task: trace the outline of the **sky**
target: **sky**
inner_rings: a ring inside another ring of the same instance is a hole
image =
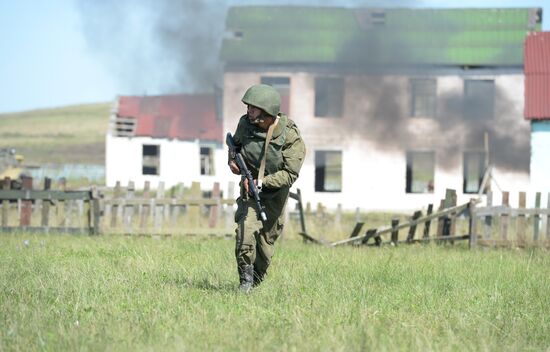
[[[266,0],[181,0],[136,0],[53,0],[47,1],[17,0],[0,0],[0,113],[21,111],[86,103],[113,102],[117,95],[166,94],[178,92],[178,86],[167,84],[174,75],[188,76],[194,73],[180,70],[181,64],[190,58],[174,55],[170,60],[170,50],[155,50],[155,39],[145,25],[166,19],[172,8],[182,8],[192,3],[203,15],[210,8],[218,14],[225,9],[220,3],[227,5],[254,3],[270,4],[274,2]],[[374,6],[441,7],[543,7],[543,30],[550,30],[550,0],[479,0],[475,1],[465,0],[393,0],[381,1],[371,0],[313,1],[303,0],[294,2],[348,6],[357,4]],[[163,36],[179,40],[181,34],[169,32],[177,26],[162,23]],[[174,16],[175,20],[187,21],[191,18]],[[163,7],[163,2],[172,4]],[[190,31],[190,36],[197,33]],[[216,56],[209,56],[213,61]]]

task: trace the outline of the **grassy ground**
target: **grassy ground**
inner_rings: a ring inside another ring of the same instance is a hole
[[[100,103],[96,104],[79,105],[48,109],[43,109],[17,113],[0,114],[0,147],[7,147],[14,148],[25,157],[25,163],[32,165],[55,163],[70,164],[94,164],[103,165],[105,157],[105,137],[112,103]]]
[[[233,253],[234,242],[230,240],[175,238],[159,240],[145,237],[137,238],[104,235],[99,237],[33,236],[20,234],[0,236],[0,350],[230,350],[328,350],[333,351],[368,350],[472,350],[537,351],[550,349],[550,322],[548,311],[550,304],[550,255],[544,251],[521,251],[503,250],[471,251],[459,246],[409,246],[374,248],[324,248],[286,239],[278,244],[273,266],[267,281],[249,296],[238,293]]]

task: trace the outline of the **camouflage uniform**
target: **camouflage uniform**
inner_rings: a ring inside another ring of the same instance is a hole
[[[278,113],[279,120],[273,131],[272,137],[268,147],[263,184],[260,194],[261,202],[265,208],[268,220],[264,223],[259,219],[256,204],[252,198],[248,196],[241,184],[241,195],[237,200],[238,208],[234,218],[237,224],[236,235],[236,256],[241,285],[249,279],[253,267],[253,284],[257,285],[263,280],[271,261],[273,254],[275,241],[281,235],[284,224],[284,210],[289,194],[290,187],[298,177],[305,155],[305,146],[295,123],[284,114]],[[267,132],[250,122],[246,114],[241,118],[233,138],[254,178],[258,179],[258,173],[263,155]]]

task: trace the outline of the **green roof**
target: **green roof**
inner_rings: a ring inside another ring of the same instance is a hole
[[[221,59],[227,63],[242,64],[272,64],[276,65],[295,64],[404,65],[514,66],[523,65],[523,42],[528,31],[541,31],[542,10],[535,8],[497,9],[390,9],[279,6],[245,6],[229,8],[225,30],[235,33],[232,37],[224,39],[221,51]]]

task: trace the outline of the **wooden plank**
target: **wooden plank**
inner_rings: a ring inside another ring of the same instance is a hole
[[[457,206],[457,197],[456,190],[452,189],[448,189],[447,191],[449,194],[448,199],[446,199],[447,205],[446,203],[446,208],[453,207]],[[448,218],[448,228],[447,235],[450,236],[454,236],[456,231],[456,216],[455,214],[451,214]],[[451,244],[453,244],[453,241],[450,241]]]
[[[371,229],[367,230],[366,234],[361,242],[361,245],[367,245],[369,240],[375,236],[377,232],[377,229]],[[376,237],[378,240],[379,241],[375,240],[375,244],[376,244],[380,245],[381,240],[380,237]]]
[[[525,215],[521,214],[519,214],[517,220],[517,242],[521,245],[525,243],[526,239],[526,220]],[[526,193],[524,192],[520,192],[519,195],[519,204],[518,208],[521,209],[525,209],[526,205]]]
[[[133,224],[134,208],[135,204],[131,204],[130,202],[135,196],[135,186],[133,181],[129,181],[128,186],[126,190],[126,198],[127,202],[123,209],[124,229],[126,233],[132,233],[133,228]]]
[[[149,220],[151,212],[151,208],[150,201],[148,201],[139,204],[139,228],[142,229],[146,228],[148,225]],[[145,180],[142,198],[145,200],[149,200],[150,196],[150,182]]]
[[[220,201],[221,195],[220,184],[217,182],[215,182],[214,185],[212,192],[212,199],[216,201],[216,205],[210,207],[209,220],[209,227],[212,228],[216,227],[217,225],[219,215],[219,211],[221,202]]]
[[[31,189],[25,190],[0,190],[0,200],[15,200],[19,199],[24,200],[53,200],[57,201],[70,200],[89,200],[90,196],[88,191],[76,191],[42,190],[33,190]]]
[[[444,226],[445,221],[445,217],[443,216],[439,216],[437,219],[437,224],[436,237],[440,237],[443,236]],[[445,199],[443,199],[440,201],[440,205],[438,209],[438,213],[441,213],[445,208]]]
[[[47,228],[49,227],[50,204],[50,203],[49,199],[42,202],[41,217],[41,226]],[[44,180],[44,189],[45,191],[50,190],[51,186],[51,179],[46,177]]]
[[[182,206],[178,204],[177,200],[183,198],[184,190],[184,185],[183,183],[179,183],[176,187],[172,189],[173,191],[173,196],[171,208],[171,227],[176,228],[178,224],[177,223]]]
[[[357,236],[360,232],[363,226],[364,226],[364,222],[358,222],[353,229],[349,237],[349,238],[353,238]]]
[[[409,231],[406,242],[412,242],[413,238],[414,240],[417,225],[415,224],[414,224],[410,226]],[[420,211],[415,211],[412,217],[413,222],[414,221],[418,219],[422,216],[422,212]]]
[[[399,219],[395,218],[391,220],[391,225],[392,229],[391,234],[391,242],[393,245],[397,245],[398,238],[398,234],[399,230],[397,227],[399,224]]]
[[[477,223],[476,206],[476,202],[472,199],[469,204],[470,219],[469,220],[469,245],[470,249],[475,248],[477,245]]]
[[[188,209],[188,227],[195,228],[200,228],[200,205],[190,205]],[[191,186],[190,193],[190,198],[197,200],[201,198],[201,190],[199,182],[193,182]]]
[[[3,198],[2,203],[2,215],[1,226],[4,227],[8,226],[8,221],[10,204],[9,200]],[[10,190],[11,186],[11,180],[9,177],[5,177],[2,184],[2,190],[5,191]]]
[[[154,210],[155,208],[154,217],[154,228],[156,233],[160,233],[162,229],[163,225],[163,215],[164,205],[160,201],[164,200],[165,195],[164,182],[160,181],[158,185],[155,199]]]
[[[492,229],[492,227],[493,219],[491,215],[486,215],[484,219],[483,233],[483,237],[485,240],[489,240],[492,236],[493,227]],[[486,203],[487,207],[492,207],[493,203],[493,195],[492,191],[487,191],[486,199]]]
[[[423,239],[424,238],[429,238],[431,220],[429,220],[424,223]],[[427,212],[427,216],[431,215],[433,211],[433,205],[431,202],[428,206]]]
[[[480,217],[490,215],[494,217],[505,215],[513,217],[516,216],[550,215],[550,210],[542,208],[540,209],[530,208],[518,209],[512,208],[508,206],[500,205],[502,206],[497,206],[478,208],[477,212],[477,216]]]
[[[102,233],[101,222],[102,217],[101,212],[100,198],[101,196],[94,186],[91,191],[92,196],[91,205],[91,210],[93,222],[90,227],[90,234],[98,235]]]
[[[120,205],[117,203],[113,203],[111,209],[111,220],[110,225],[111,229],[115,229],[117,227],[118,211],[119,207],[120,209]],[[113,192],[113,199],[119,200],[118,199],[121,195],[121,188],[120,181],[117,181]]]
[[[20,222],[20,226],[24,227],[28,227],[31,225],[32,207],[32,200],[23,200],[21,204]],[[28,177],[22,177],[22,190],[32,190],[32,178]]]
[[[500,219],[501,225],[501,236],[500,236],[502,240],[507,241],[508,234],[509,220],[509,216],[505,214],[502,214]],[[502,193],[502,205],[505,207],[509,208],[509,192],[505,191],[503,192]]]
[[[540,218],[540,213],[536,213],[533,217],[533,240],[538,242],[539,238],[539,230],[540,222],[541,216]],[[536,192],[535,207],[535,209],[540,209],[541,205],[541,192]]]

